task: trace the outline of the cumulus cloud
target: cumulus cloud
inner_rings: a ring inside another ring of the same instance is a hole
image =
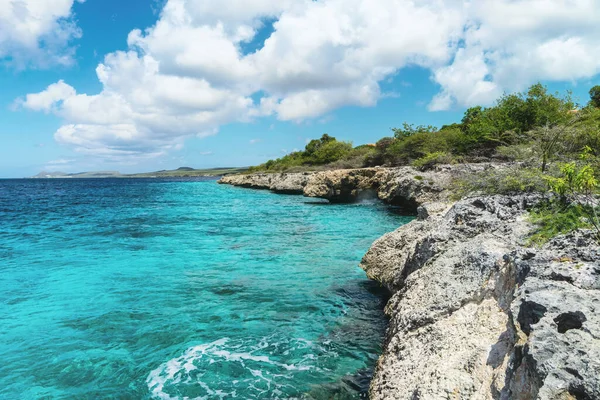
[[[45,90],[39,93],[31,94],[27,95],[24,100],[22,99],[17,100],[17,102],[32,110],[39,111],[50,112],[53,108],[57,111],[59,110],[55,107],[61,102],[74,96],[75,96],[76,92],[74,88],[60,80],[59,82],[52,84]]]
[[[26,65],[31,65],[44,67],[57,64],[64,65],[70,65],[73,61],[73,48],[68,47],[71,40],[81,37],[81,32],[72,18],[72,8],[74,1],[83,2],[83,0],[1,0],[0,5],[0,60],[15,65],[20,68]]]
[[[271,115],[283,121],[299,121],[322,116],[342,106],[373,106],[386,95],[379,86],[407,66],[417,66],[430,70],[432,79],[441,89],[428,106],[432,111],[488,103],[505,90],[518,90],[537,80],[573,81],[594,76],[600,72],[600,23],[600,3],[594,0],[424,0],[417,2],[409,0],[167,0],[156,24],[145,30],[133,30],[128,37],[129,50],[108,54],[96,70],[103,89],[99,94],[83,94],[61,81],[36,94],[27,95],[21,102],[24,108],[58,114],[67,122],[55,134],[55,139],[84,153],[116,158],[156,156],[182,146],[186,137],[214,135],[222,124],[244,121]],[[273,33],[250,54],[243,53],[244,45],[256,40],[258,32],[268,23],[272,23]]]

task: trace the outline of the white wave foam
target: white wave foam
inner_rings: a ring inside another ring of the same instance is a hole
[[[290,376],[275,373],[265,374],[266,365],[272,366],[284,371],[305,371],[317,368],[312,365],[302,365],[308,361],[314,361],[317,357],[313,354],[304,355],[298,365],[285,363],[276,361],[267,355],[257,355],[252,353],[259,351],[263,351],[271,347],[277,348],[281,343],[269,343],[271,337],[263,339],[249,351],[239,351],[245,345],[231,343],[227,337],[210,343],[194,346],[189,348],[180,356],[164,363],[149,373],[146,382],[153,398],[164,400],[180,400],[180,397],[173,397],[167,392],[166,387],[181,384],[190,384],[199,385],[206,392],[207,396],[197,398],[197,400],[218,398],[220,399],[237,397],[235,389],[229,393],[219,389],[212,389],[207,383],[197,379],[193,380],[190,373],[197,371],[200,377],[204,372],[197,362],[202,361],[207,365],[211,365],[217,362],[227,362],[238,363],[249,372],[250,376],[254,378],[254,382],[235,380],[230,382],[234,387],[240,384],[245,384],[264,394],[264,390],[259,389],[255,384],[262,381],[265,386],[274,393],[279,391],[273,381],[273,377],[278,380],[282,378],[290,379]],[[303,339],[293,339],[296,350],[312,348],[313,342]],[[265,369],[257,369],[246,366],[248,362],[265,364]],[[190,400],[184,396],[183,400]],[[290,344],[286,341],[286,345]]]

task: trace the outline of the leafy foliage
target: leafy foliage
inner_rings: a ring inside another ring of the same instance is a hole
[[[425,170],[429,169],[438,164],[450,164],[455,162],[455,159],[448,153],[441,151],[436,152],[427,154],[421,158],[416,160],[412,162],[412,166],[420,170]]]
[[[546,202],[530,213],[529,220],[537,226],[529,238],[530,243],[537,245],[543,245],[551,239],[560,234],[565,234],[580,229],[590,228],[591,226],[586,220],[585,216],[589,213],[584,206],[576,204],[572,204],[565,207],[557,207],[556,203],[550,202]]]
[[[458,199],[470,194],[485,194],[489,195],[504,194],[527,193],[542,193],[547,192],[548,188],[546,177],[538,168],[525,167],[525,168],[516,166],[512,168],[492,169],[465,175],[455,181],[454,186],[454,198]]]
[[[600,84],[596,86],[592,87],[589,92],[590,96],[590,105],[596,108],[600,108]]]
[[[270,160],[263,164],[258,166],[249,168],[248,173],[261,172],[281,172],[290,170],[301,167],[311,167],[324,165],[348,158],[359,157],[363,154],[363,159],[365,150],[360,147],[354,150],[351,143],[339,141],[334,137],[325,134],[319,139],[311,140],[306,146],[304,151],[297,151],[275,160]]]
[[[394,134],[394,138],[400,139],[412,136],[417,134],[432,133],[437,131],[436,127],[430,125],[426,126],[422,125],[415,126],[411,124],[404,122],[403,124],[403,128],[391,128]]]
[[[339,141],[327,134],[308,143],[305,149],[250,169],[250,171],[278,172],[282,171],[331,168],[352,168],[380,166],[414,165],[420,168],[428,168],[438,163],[477,162],[498,158],[504,160],[517,160],[539,165],[543,171],[547,171],[552,163],[571,160],[584,146],[588,146],[596,152],[600,152],[600,109],[591,105],[578,112],[569,92],[563,95],[549,93],[545,86],[536,83],[523,93],[505,94],[491,107],[473,107],[468,109],[460,122],[444,126],[439,129],[430,125],[414,125],[404,122],[401,128],[392,128],[393,137],[384,137],[374,145],[352,148],[351,143]],[[591,90],[592,103],[600,94],[600,86]]]
[[[560,175],[556,177],[549,176],[545,177],[549,185],[551,191],[559,197],[554,207],[561,210],[571,210],[576,209],[581,214],[582,222],[581,223],[594,228],[596,238],[600,244],[600,221],[597,209],[597,195],[599,184],[595,174],[594,169],[587,161],[591,158],[592,149],[586,146],[580,156],[580,162],[573,161],[568,163],[563,164],[560,168]]]

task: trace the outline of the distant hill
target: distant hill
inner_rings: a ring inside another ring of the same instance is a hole
[[[165,177],[187,177],[206,176],[206,177],[227,175],[244,172],[247,168],[224,167],[208,169],[196,169],[188,167],[181,167],[175,170],[163,170],[154,172],[134,174],[127,175],[127,177],[138,177],[142,178],[147,177],[154,177],[158,178]]]
[[[204,176],[208,177],[225,175],[243,172],[247,168],[235,168],[229,167],[206,169],[196,169],[189,167],[181,167],[175,170],[162,170],[153,172],[132,174],[122,174],[117,171],[98,171],[74,173],[67,173],[55,171],[49,172],[45,170],[30,178],[34,179],[71,178],[79,179],[86,178],[157,178],[180,177],[199,177]]]
[[[30,178],[37,179],[62,178],[109,178],[122,177],[123,175],[116,171],[96,171],[92,172],[70,173],[66,173],[57,171],[53,171],[49,172],[47,171],[43,171],[38,174]]]
[[[30,178],[50,178],[63,177],[67,177],[68,175],[67,173],[56,171],[51,172],[45,171],[43,171],[32,177]]]

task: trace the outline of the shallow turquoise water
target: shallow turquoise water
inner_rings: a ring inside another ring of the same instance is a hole
[[[217,185],[215,181],[107,180],[0,180],[0,395],[1,399],[78,399],[113,398],[123,399],[236,398],[356,398],[367,387],[369,371],[374,365],[385,329],[382,292],[356,266],[374,239],[408,221],[377,204],[331,205],[303,198]]]

